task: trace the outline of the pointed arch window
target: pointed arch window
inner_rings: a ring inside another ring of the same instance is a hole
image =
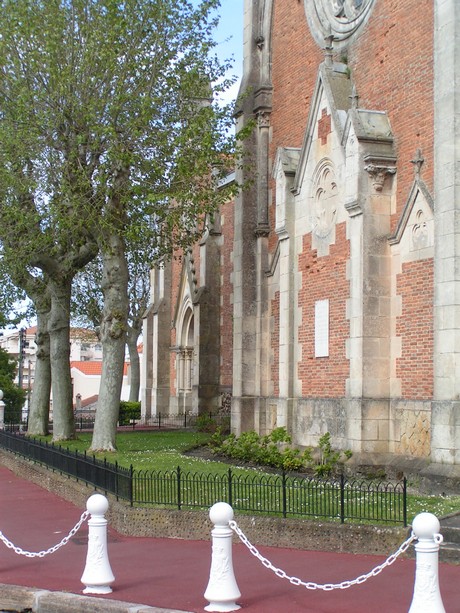
[[[185,310],[180,331],[180,342],[178,354],[178,389],[179,393],[184,393],[192,391],[193,375],[194,336],[194,317],[192,308],[189,305]]]

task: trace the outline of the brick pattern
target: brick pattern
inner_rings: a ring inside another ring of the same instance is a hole
[[[270,147],[270,157],[273,162],[278,147],[301,147],[311,99],[316,81],[318,64],[322,61],[323,54],[311,37],[307,23],[303,2],[275,2],[273,20],[275,31],[273,38],[272,49],[273,108],[270,119],[272,136]],[[273,196],[269,208],[270,227],[275,228],[274,183],[270,182]],[[277,239],[275,233],[271,232],[269,239],[269,248],[272,253],[276,247]]]
[[[348,64],[359,95],[358,107],[388,112],[395,139],[397,159],[397,211],[393,218],[393,227],[397,222],[413,179],[413,167],[410,161],[414,158],[416,149],[420,148],[425,159],[422,171],[423,178],[432,192],[434,167],[433,156],[434,130],[433,115],[433,2],[423,2],[423,7],[418,0],[389,0],[376,2],[371,17],[362,34],[348,52]]]
[[[346,301],[349,297],[349,287],[346,278],[346,263],[349,257],[349,244],[345,232],[345,223],[336,226],[336,243],[330,246],[329,256],[318,258],[316,251],[311,249],[311,235],[306,235],[303,240],[303,250],[299,257],[299,269],[302,275],[302,286],[299,292],[299,303],[302,309],[302,322],[299,328],[299,340],[302,358],[298,366],[298,377],[302,382],[302,396],[325,398],[345,396],[345,382],[349,374],[349,363],[346,357],[346,340],[349,336],[349,325],[346,315]],[[329,299],[330,308],[329,337],[329,357],[315,358],[314,352],[315,338],[315,301]]]
[[[402,273],[397,276],[397,292],[402,298],[402,316],[397,318],[396,333],[402,340],[402,356],[396,360],[396,375],[401,381],[402,397],[409,399],[428,399],[432,397],[433,391],[433,298],[434,291],[433,278],[433,264],[431,260],[419,260],[403,264]]]
[[[318,139],[320,139],[322,145],[326,145],[328,136],[331,132],[331,115],[327,113],[327,109],[323,108],[321,113],[321,117],[318,121]]]

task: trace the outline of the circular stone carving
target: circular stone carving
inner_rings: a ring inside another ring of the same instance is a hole
[[[325,47],[325,38],[329,36],[333,36],[334,46],[336,48],[344,47],[350,40],[350,39],[365,22],[369,15],[375,0],[304,0],[307,19],[311,31],[316,40],[321,47]]]

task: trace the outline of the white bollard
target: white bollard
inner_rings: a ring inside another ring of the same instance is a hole
[[[445,613],[439,587],[438,562],[439,545],[443,539],[439,533],[440,527],[439,521],[435,515],[425,512],[417,515],[412,524],[412,531],[419,541],[415,544],[416,556],[416,568],[413,598],[409,613]]]
[[[212,557],[209,582],[204,596],[210,603],[204,610],[211,612],[228,612],[240,609],[236,601],[241,595],[234,575],[232,559],[232,542],[233,532],[229,525],[234,516],[232,507],[226,503],[220,502],[211,507],[209,516],[215,527],[212,531]]]
[[[88,548],[85,568],[80,581],[86,586],[82,593],[89,594],[106,594],[112,592],[110,585],[115,579],[110,566],[107,549],[107,521],[105,518],[105,514],[108,508],[108,502],[106,497],[100,494],[94,494],[87,500],[87,509],[91,516],[88,522]]]

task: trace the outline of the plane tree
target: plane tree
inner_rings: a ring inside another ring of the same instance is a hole
[[[157,261],[171,256],[174,247],[191,245],[199,234],[198,220],[230,195],[216,186],[231,163],[234,146],[228,130],[232,116],[216,99],[231,84],[225,77],[229,64],[217,60],[213,38],[219,0],[203,0],[199,3],[173,0],[1,0],[0,10],[0,241],[13,234],[22,248],[15,255],[32,275],[39,269],[51,302],[47,328],[49,334],[55,441],[74,437],[69,358],[70,291],[74,277],[99,253],[102,260],[101,286],[104,299],[100,327],[104,360],[92,449],[114,449],[127,329],[129,276],[126,252],[130,236],[143,237],[147,252],[154,252]]]
[[[143,318],[149,302],[151,261],[146,256],[146,251],[139,246],[139,251],[135,252],[131,243],[127,252],[128,274],[128,312],[126,328],[126,344],[128,351],[130,363],[130,401],[138,401],[140,389],[140,360],[138,350],[139,339],[142,333]],[[82,271],[76,275],[73,285],[71,308],[72,321],[79,326],[92,329],[100,338],[100,327],[104,302],[102,290],[102,262],[99,257],[94,260]]]

